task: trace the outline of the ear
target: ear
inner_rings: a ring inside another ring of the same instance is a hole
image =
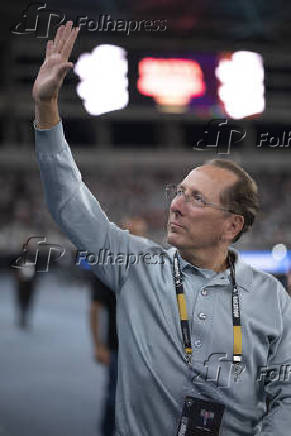
[[[232,241],[235,237],[235,236],[239,234],[242,229],[244,225],[244,217],[240,215],[236,215],[232,214],[229,218],[226,223],[225,236],[226,238],[231,240]]]
[[[233,220],[232,227],[234,231],[233,238],[239,234],[242,229],[244,225],[244,217],[241,215],[233,215]]]

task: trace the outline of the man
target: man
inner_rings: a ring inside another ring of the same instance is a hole
[[[26,264],[24,262],[22,268],[16,268],[16,295],[17,317],[17,322],[20,328],[24,329],[28,328],[32,320],[32,315],[34,299],[35,285],[36,280],[35,265],[31,264]]]
[[[100,281],[96,276],[92,274],[91,287],[90,321],[90,325],[94,346],[94,354],[97,362],[108,366],[109,370],[109,374],[106,395],[105,409],[101,427],[102,427],[102,436],[113,436],[115,427],[115,398],[117,378],[118,339],[116,332],[116,305],[114,292]],[[107,308],[108,318],[108,333],[106,342],[102,340],[100,332],[100,313],[103,308]]]
[[[63,132],[57,104],[58,92],[68,68],[73,65],[67,61],[78,33],[68,21],[66,26],[58,29],[55,40],[47,43],[47,54],[34,85],[36,150],[48,206],[54,218],[78,249],[95,253],[101,248],[109,250],[117,257],[121,253],[138,255],[139,262],[115,262],[95,266],[95,274],[116,293],[119,344],[116,422],[118,436],[166,436],[198,434],[202,435],[239,436],[262,435],[286,436],[290,432],[291,416],[291,385],[286,370],[291,368],[291,309],[290,298],[280,283],[272,276],[256,270],[241,261],[236,250],[228,247],[253,224],[258,208],[256,184],[238,165],[228,161],[217,159],[191,171],[178,187],[168,190],[174,193],[170,208],[168,228],[168,242],[174,246],[167,251],[145,239],[131,235],[108,220],[99,203],[84,184],[72,156]],[[272,378],[266,369],[271,367],[276,373],[280,367],[280,375]],[[266,412],[266,399],[270,407]]]
[[[97,278],[95,274],[90,274],[91,282],[90,327],[94,345],[94,353],[97,362],[109,366],[109,378],[107,388],[104,416],[102,422],[102,435],[107,436],[113,436],[115,428],[115,398],[117,379],[118,338],[116,331],[116,305],[115,294],[110,288],[106,286]],[[138,216],[124,218],[122,224],[124,228],[128,229],[131,234],[139,236],[144,236],[147,228],[147,224],[143,218]],[[108,318],[108,333],[106,342],[101,339],[100,324],[100,313],[103,308],[107,308]]]

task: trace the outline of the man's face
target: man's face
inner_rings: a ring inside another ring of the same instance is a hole
[[[171,203],[167,228],[168,234],[167,241],[178,248],[191,249],[208,248],[214,246],[229,236],[230,221],[233,217],[227,213],[209,206],[203,207],[198,207],[186,201],[183,195],[174,198]],[[184,189],[186,194],[191,195],[192,192],[199,192],[205,200],[216,204],[223,207],[220,202],[220,195],[225,189],[237,181],[237,176],[228,170],[209,165],[194,168],[180,184]]]

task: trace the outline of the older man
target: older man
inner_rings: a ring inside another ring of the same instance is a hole
[[[48,42],[46,57],[34,85],[33,96],[35,103],[35,134],[37,155],[48,207],[54,218],[78,249],[96,253],[101,249],[107,249],[117,259],[122,254],[136,254],[138,262],[113,261],[95,265],[96,276],[116,292],[119,347],[116,423],[118,436],[144,436],[207,435],[234,436],[266,435],[285,436],[290,433],[291,417],[291,385],[289,379],[291,364],[291,307],[290,298],[280,283],[274,278],[243,263],[235,250],[229,247],[253,224],[258,208],[257,185],[244,170],[230,160],[216,159],[192,170],[178,186],[168,187],[171,202],[168,225],[168,241],[173,247],[167,250],[143,238],[131,235],[108,220],[99,203],[83,182],[65,138],[57,106],[58,93],[67,70],[73,65],[68,61],[78,30],[72,28],[72,21],[59,28],[55,40]]]

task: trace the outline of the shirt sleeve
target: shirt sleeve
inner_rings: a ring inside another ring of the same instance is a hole
[[[279,298],[280,310],[282,315],[281,320],[281,335],[271,345],[269,354],[268,367],[269,370],[275,369],[274,374],[281,375],[274,377],[274,380],[269,380],[265,384],[265,389],[269,403],[268,414],[263,418],[260,436],[285,436],[290,433],[291,423],[291,299],[281,284],[282,283],[278,283],[279,291]]]
[[[100,251],[110,253],[111,258],[120,254],[125,256],[130,250],[139,250],[137,246],[129,243],[132,237],[127,230],[123,230],[109,220],[103,211],[99,203],[84,183],[72,155],[64,134],[61,118],[57,125],[49,129],[38,129],[34,121],[36,154],[45,196],[49,211],[56,222],[77,248],[77,257],[83,257],[92,254],[100,257]],[[127,278],[129,266],[126,262],[114,263],[109,261],[105,264],[98,263],[91,268],[101,281],[114,291],[119,290]]]

